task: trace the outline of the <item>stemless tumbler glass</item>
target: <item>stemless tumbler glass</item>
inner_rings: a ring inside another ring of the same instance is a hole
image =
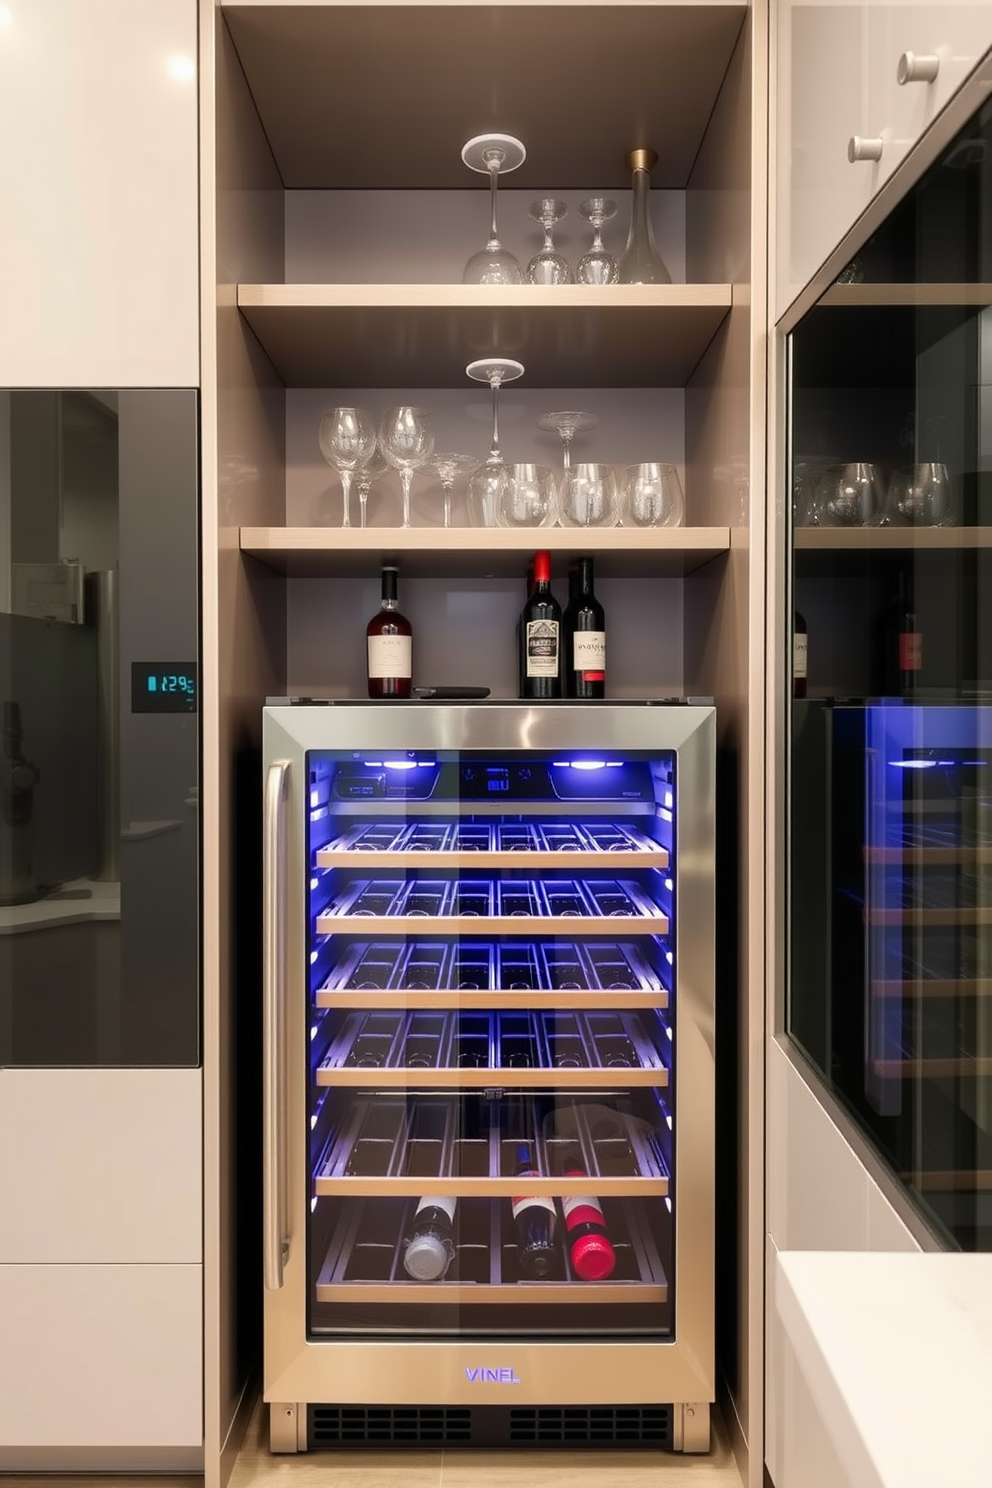
[[[621,524],[636,527],[662,526],[671,527],[681,525],[684,517],[684,503],[677,467],[669,463],[640,463],[626,468],[622,483]]]
[[[618,517],[614,468],[606,464],[581,462],[571,465],[563,472],[561,486],[560,517],[562,525],[568,527],[611,527],[616,525]]]

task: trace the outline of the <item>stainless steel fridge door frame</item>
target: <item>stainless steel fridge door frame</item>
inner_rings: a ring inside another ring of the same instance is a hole
[[[272,811],[285,781],[284,853],[276,848],[275,821],[266,824],[265,914],[285,913],[281,966],[274,966],[266,949],[268,1029],[283,1029],[286,1049],[266,1049],[270,1096],[267,1102],[265,1220],[270,1254],[264,1301],[264,1397],[268,1402],[418,1405],[646,1404],[714,1401],[714,1030],[715,710],[710,706],[393,704],[272,706],[264,709],[263,754]],[[306,1046],[307,968],[305,955],[307,751],[367,749],[501,751],[601,749],[676,752],[679,838],[675,936],[677,973],[675,1227],[675,1338],[504,1340],[350,1338],[313,1340],[307,1337],[308,1096],[303,1059],[283,1057]],[[480,1365],[501,1374],[501,1382],[478,1377]],[[283,884],[272,880],[279,858],[285,863]],[[606,1351],[592,1368],[590,1350]]]

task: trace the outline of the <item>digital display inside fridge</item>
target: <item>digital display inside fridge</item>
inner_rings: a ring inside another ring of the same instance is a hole
[[[677,842],[676,753],[323,751],[308,752],[307,911],[309,1162],[309,1336],[674,1335]]]

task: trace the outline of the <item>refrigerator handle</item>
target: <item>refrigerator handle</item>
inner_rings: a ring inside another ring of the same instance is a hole
[[[284,1160],[285,1136],[283,1084],[286,968],[286,806],[291,762],[279,759],[268,766],[265,787],[263,825],[263,1140],[264,1224],[264,1283],[267,1290],[279,1290],[283,1283],[283,1267],[288,1251]]]

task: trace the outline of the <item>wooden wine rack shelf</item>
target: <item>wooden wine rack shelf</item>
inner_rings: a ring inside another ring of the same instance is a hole
[[[396,1306],[408,1303],[463,1306],[468,1305],[537,1305],[664,1304],[668,1299],[668,1283],[623,1282],[519,1282],[498,1284],[446,1282],[419,1283],[396,1280],[385,1283],[332,1283],[320,1280],[316,1284],[317,1302],[351,1302]]]
[[[668,935],[670,919],[660,912],[653,915],[646,914],[609,918],[594,916],[403,916],[369,916],[323,913],[316,917],[317,934],[363,935],[426,936],[487,937],[497,935],[560,937],[623,936]]]
[[[583,872],[606,870],[666,869],[669,865],[669,852],[660,847],[655,851],[549,851],[525,850],[517,852],[499,851],[456,851],[448,852],[336,850],[332,848],[319,849],[315,855],[317,867],[362,870],[418,869],[422,872],[463,870],[480,871],[529,869],[544,872],[559,870],[579,870]]]
[[[346,1010],[417,1009],[460,1010],[489,1010],[495,1008],[510,1010],[597,1010],[668,1009],[670,997],[665,989],[638,991],[624,989],[588,990],[449,990],[389,989],[335,991],[329,989],[316,992],[314,999],[315,1007]]]
[[[669,1083],[668,1071],[662,1067],[517,1067],[495,1068],[458,1067],[329,1067],[321,1065],[313,1076],[316,1085],[340,1088],[379,1089],[455,1090],[497,1087],[507,1089],[523,1088],[592,1090],[640,1087],[665,1088]]]
[[[645,1197],[669,1196],[669,1179],[661,1174],[642,1177],[560,1177],[542,1176],[535,1178],[508,1177],[428,1176],[325,1176],[318,1174],[314,1181],[314,1192],[319,1196],[384,1197],[422,1197],[426,1191],[439,1196],[507,1198],[533,1196],[563,1197],[575,1195]]]

